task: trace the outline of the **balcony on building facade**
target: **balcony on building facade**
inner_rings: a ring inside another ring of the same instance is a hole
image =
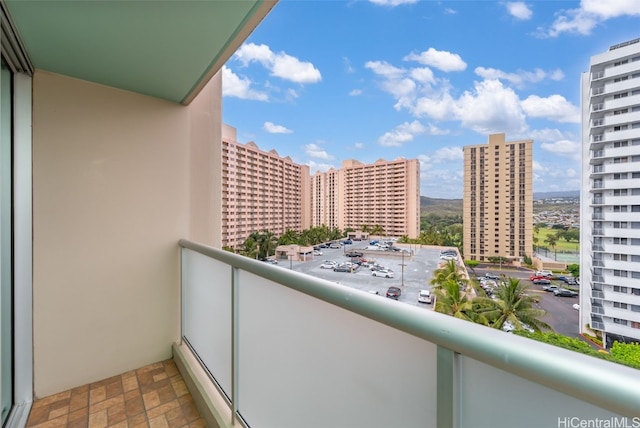
[[[207,397],[204,401],[221,426],[242,422],[250,426],[306,426],[313,427],[348,426],[388,427],[398,425],[397,412],[379,412],[381,407],[402,408],[403,426],[468,427],[495,426],[495,403],[499,402],[522,427],[556,426],[559,416],[574,412],[584,418],[599,417],[634,416],[640,397],[640,381],[635,370],[405,304],[187,241],[181,241],[182,267],[182,342],[173,346],[176,358],[191,383]],[[491,394],[485,394],[487,383],[505,385]],[[549,359],[567,364],[548,364]]]

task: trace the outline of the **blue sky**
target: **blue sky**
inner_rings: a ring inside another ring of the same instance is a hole
[[[239,143],[253,141],[263,150],[275,149],[281,156],[290,156],[295,162],[310,165],[311,172],[341,167],[343,159],[357,159],[368,164],[378,159],[419,158],[421,165],[421,195],[431,197],[462,198],[462,146],[486,143],[488,134],[504,132],[508,140],[534,139],[534,192],[580,189],[580,74],[588,69],[591,56],[606,51],[612,45],[640,37],[640,0],[529,1],[525,2],[380,0],[334,1],[281,0],[226,64],[223,70],[223,121],[237,129]]]

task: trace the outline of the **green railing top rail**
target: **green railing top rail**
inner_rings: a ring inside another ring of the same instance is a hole
[[[600,407],[622,416],[633,417],[640,416],[640,372],[634,369],[507,333],[431,311],[427,311],[317,278],[218,249],[186,240],[180,240],[179,245],[245,271],[252,273],[402,331],[474,359]]]

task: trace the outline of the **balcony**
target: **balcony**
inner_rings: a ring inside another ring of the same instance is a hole
[[[335,426],[337,420],[343,426],[397,426],[397,411],[381,412],[379,408],[401,409],[404,426],[470,427],[495,425],[495,402],[518,418],[519,426],[555,426],[559,416],[574,412],[586,418],[636,414],[640,394],[640,381],[635,370],[508,334],[430,311],[407,305],[187,241],[182,241],[182,344],[174,346],[179,360],[193,362],[194,366],[187,365],[196,382],[212,394],[210,407],[226,427],[230,421],[243,421],[252,426]],[[488,383],[499,385],[492,394],[485,394]],[[572,363],[548,365],[549,358]]]

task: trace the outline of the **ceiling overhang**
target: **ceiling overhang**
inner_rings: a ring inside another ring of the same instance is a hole
[[[278,0],[58,0],[4,0],[25,50],[34,68],[48,71],[184,104],[188,104],[230,57],[275,5]]]

